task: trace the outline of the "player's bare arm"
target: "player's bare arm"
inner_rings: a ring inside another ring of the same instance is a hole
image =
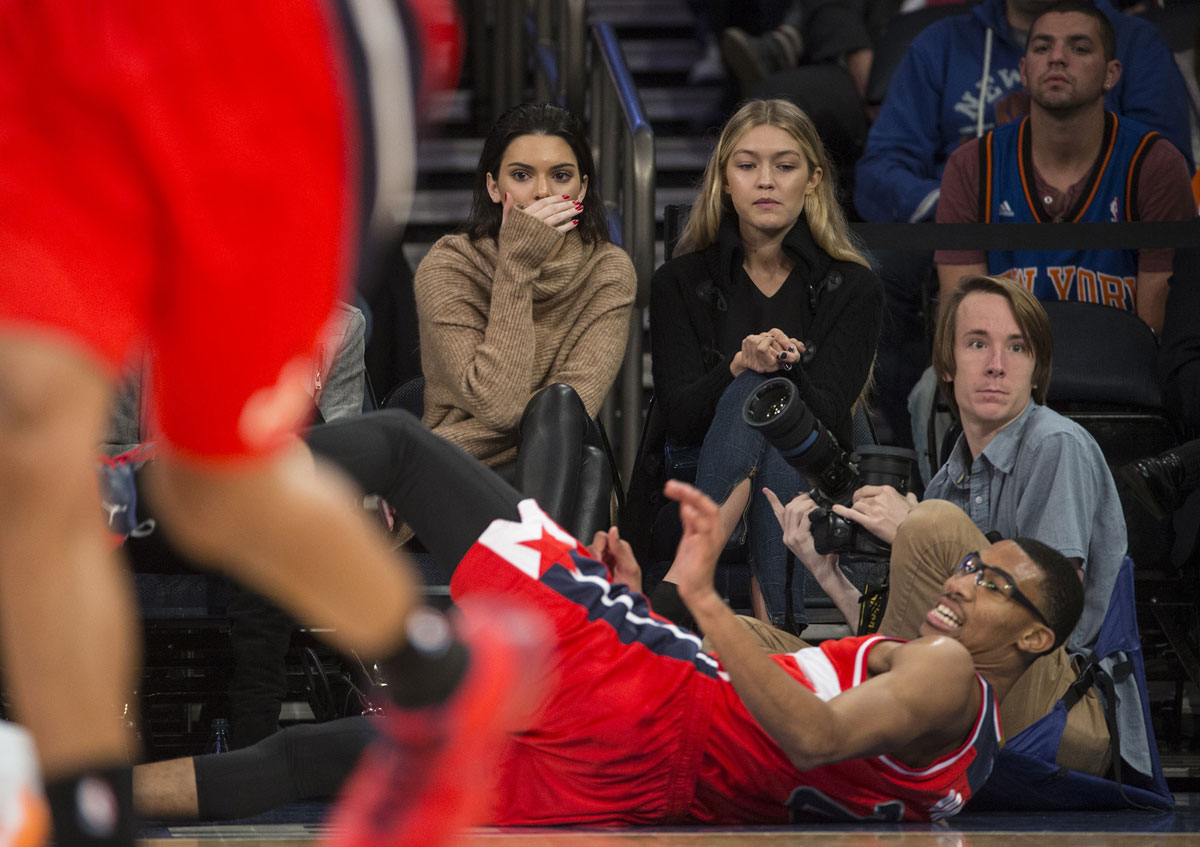
[[[722,545],[716,504],[693,487],[671,480],[665,494],[679,502],[683,533],[675,561],[680,596],[713,644],[732,683],[753,716],[798,768],[810,768],[851,758],[890,753],[929,761],[960,743],[977,710],[979,693],[970,656],[960,644],[943,638],[929,639],[884,650],[875,669],[877,676],[825,703],[764,653],[714,589],[713,574]]]
[[[860,685],[847,690],[827,703],[832,718],[822,730],[830,735],[833,761],[887,754],[912,767],[922,767],[961,745],[978,713],[982,691],[970,653],[961,643],[943,636],[932,636],[905,643],[891,643],[878,646],[871,653],[868,669],[872,677]]]

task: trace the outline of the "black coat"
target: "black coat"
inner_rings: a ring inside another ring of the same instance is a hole
[[[668,435],[680,442],[698,444],[704,439],[722,392],[733,378],[728,366],[740,348],[720,349],[718,339],[725,335],[729,299],[736,295],[734,288],[743,254],[735,215],[726,214],[716,243],[705,249],[674,258],[658,269],[651,282],[650,323],[653,377],[656,396],[665,416]],[[777,374],[790,377],[814,413],[847,448],[851,445],[851,409],[869,375],[881,328],[883,292],[877,274],[860,264],[835,260],[814,243],[803,213],[782,244],[795,266],[783,285],[805,285],[808,296],[800,299],[808,306],[795,314],[777,314],[772,324],[802,342],[807,347],[801,366]],[[767,330],[771,327],[747,326],[739,337]]]

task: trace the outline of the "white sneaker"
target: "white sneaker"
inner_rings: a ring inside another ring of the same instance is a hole
[[[0,720],[0,847],[42,847],[49,843],[50,819],[48,808],[43,794],[32,737],[22,726]]]

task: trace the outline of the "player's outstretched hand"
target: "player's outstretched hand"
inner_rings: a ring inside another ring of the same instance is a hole
[[[625,584],[632,592],[642,593],[642,572],[629,543],[620,538],[618,528],[614,526],[608,530],[596,532],[589,549],[593,556],[607,566],[611,574],[612,583]]]
[[[697,488],[677,480],[669,480],[664,487],[665,496],[680,503],[680,521],[683,529],[672,570],[681,599],[689,603],[708,591],[715,594],[714,577],[716,564],[726,539],[722,536],[718,508],[715,502]]]

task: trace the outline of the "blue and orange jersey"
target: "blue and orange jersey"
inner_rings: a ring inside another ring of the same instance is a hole
[[[1136,310],[1137,250],[1111,249],[1041,251],[1016,249],[988,251],[988,273],[1014,278],[1042,300],[1070,300],[1099,303],[1131,311]],[[1062,217],[1067,222],[1116,222],[1137,220],[1139,172],[1148,151],[1161,137],[1158,133],[1134,121],[1106,112],[1102,145],[1095,164],[1073,208]],[[1037,190],[1034,176],[1030,120],[1026,118],[985,133],[979,142],[980,167],[979,216],[980,222],[1022,223],[1051,221]]]

